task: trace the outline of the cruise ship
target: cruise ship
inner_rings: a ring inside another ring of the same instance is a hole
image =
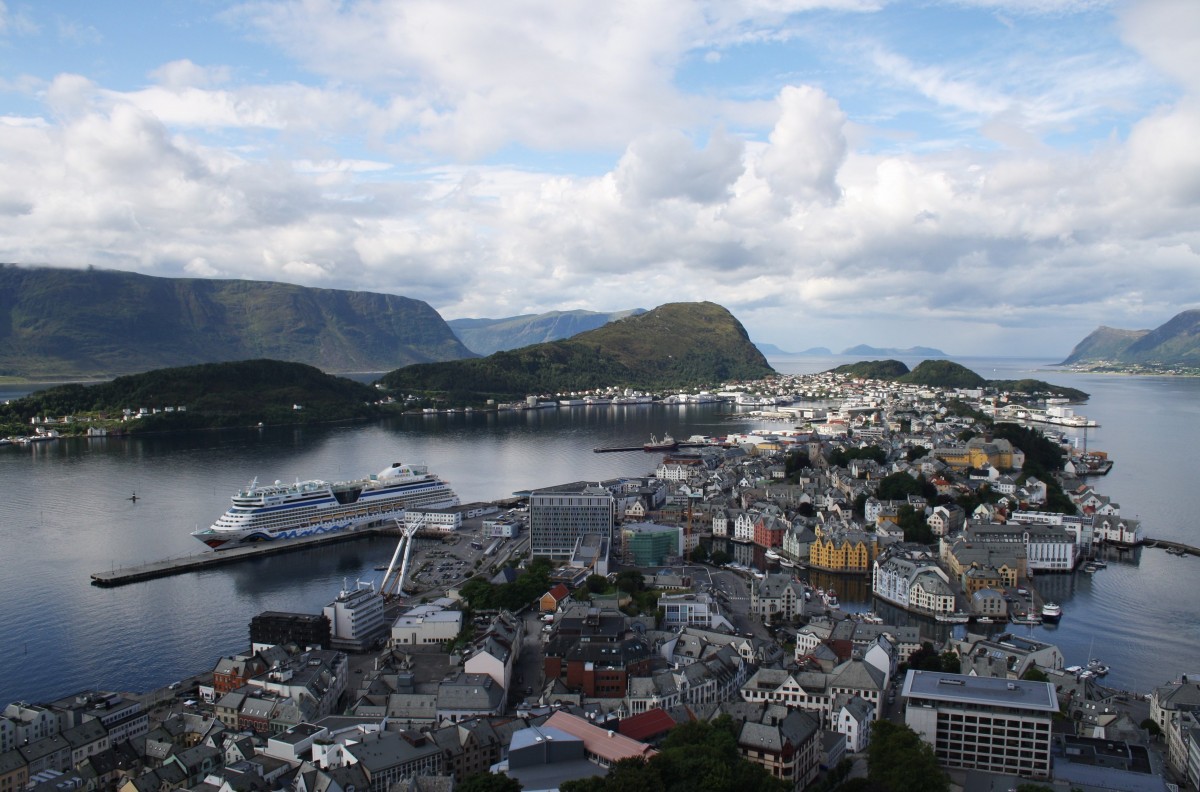
[[[346,531],[398,518],[409,508],[446,508],[459,505],[459,499],[447,483],[429,472],[426,466],[397,462],[378,473],[362,479],[331,484],[319,479],[285,485],[278,481],[271,485],[259,485],[256,480],[232,497],[231,507],[209,528],[195,531],[192,535],[214,549],[227,549],[244,544]]]

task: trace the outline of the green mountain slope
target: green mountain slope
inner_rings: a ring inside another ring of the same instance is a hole
[[[1128,347],[1151,331],[1145,330],[1123,330],[1102,325],[1078,343],[1060,366],[1086,362],[1113,361],[1119,360]]]
[[[640,308],[607,313],[578,310],[523,315],[498,319],[482,318],[468,318],[448,320],[447,324],[468,349],[479,355],[488,355],[495,352],[519,348],[539,343],[565,339],[628,316],[646,313]]]
[[[382,380],[386,386],[407,391],[434,391],[466,397],[518,398],[528,394],[585,390],[612,385],[647,389],[762,377],[774,373],[762,353],[751,343],[743,326],[724,308],[711,302],[667,304],[643,314],[629,317],[567,339],[497,353],[482,359],[413,365],[388,373]]]
[[[863,361],[839,366],[833,369],[831,373],[846,374],[859,378],[869,379],[892,380],[909,373],[908,367],[901,361],[889,359],[887,360]]]
[[[978,388],[984,386],[987,382],[982,376],[960,364],[945,360],[924,360],[908,373],[897,378],[898,382],[945,388]]]
[[[1162,325],[1137,339],[1122,352],[1121,358],[1130,362],[1194,366],[1200,365],[1200,308],[1179,313]]]
[[[163,411],[120,425],[127,431],[155,431],[251,425],[261,422],[271,424],[358,419],[379,414],[373,402],[379,398],[374,388],[365,384],[327,374],[304,364],[267,360],[250,360],[154,370],[93,385],[70,384],[40,391],[0,407],[0,425],[29,425],[30,416],[87,416],[120,419],[124,410]]]
[[[954,362],[945,360],[926,360],[910,371],[903,362],[895,360],[862,361],[837,367],[832,372],[867,379],[887,380],[947,389],[960,388],[989,388],[997,391],[1019,393],[1042,398],[1048,396],[1063,397],[1075,401],[1085,401],[1089,395],[1077,389],[1054,385],[1037,379],[1007,380],[987,380],[972,370]]]
[[[0,375],[25,377],[106,376],[191,364],[261,358],[302,362],[330,371],[367,371],[386,370],[416,362],[471,357],[434,309],[423,302],[393,295],[309,288],[279,283],[226,280],[160,278],[118,271],[27,268],[0,265]]]

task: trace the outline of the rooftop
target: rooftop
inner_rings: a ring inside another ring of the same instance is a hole
[[[909,671],[906,676],[902,695],[910,699],[1007,707],[1051,713],[1058,711],[1057,696],[1053,685],[1049,683],[981,677],[926,671]]]

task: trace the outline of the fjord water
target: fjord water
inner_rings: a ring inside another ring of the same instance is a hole
[[[374,539],[251,561],[224,568],[111,589],[92,587],[90,572],[204,550],[187,532],[208,524],[228,506],[228,496],[257,476],[261,480],[358,477],[400,460],[424,463],[451,482],[464,501],[503,498],[518,490],[570,481],[646,473],[659,458],[639,452],[594,454],[593,446],[640,445],[652,434],[713,435],[773,424],[724,414],[712,407],[627,407],[401,417],[372,424],[194,433],[180,436],[76,439],[0,449],[0,598],[0,701],[45,699],[88,687],[123,690],[150,689],[211,666],[217,657],[247,646],[249,618],[265,609],[317,612],[346,581],[378,579],[393,543]],[[1102,423],[1087,434],[1088,447],[1107,451],[1117,460],[1113,473],[1094,482],[1120,503],[1126,516],[1140,516],[1149,535],[1200,543],[1192,516],[1200,512],[1200,498],[1193,467],[1200,427],[1200,379],[1088,375],[1036,370],[1047,361],[960,360],[989,379],[1033,376],[1086,390],[1093,398],[1078,410]],[[1093,576],[1041,576],[1037,586],[1065,607],[1061,625],[1033,628],[1032,635],[1060,644],[1070,664],[1086,662],[1090,652],[1113,667],[1109,683],[1138,691],[1191,671],[1200,624],[1200,605],[1191,594],[1200,582],[1200,558],[1179,558],[1148,548],[1124,555]],[[821,371],[846,361],[842,359],[773,359],[781,372]],[[856,610],[870,605],[847,597],[856,588],[844,586],[843,603]]]

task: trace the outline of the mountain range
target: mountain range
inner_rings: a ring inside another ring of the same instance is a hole
[[[945,356],[945,352],[935,348],[916,346],[905,348],[878,348],[863,344],[844,349],[840,354],[844,355],[865,356],[874,356],[887,355],[912,357],[916,356],[933,357]]]
[[[472,357],[434,308],[421,301],[395,295],[313,288],[270,282],[155,277],[121,271],[36,268],[0,264],[0,377],[106,377],[167,367],[260,358],[299,362],[333,372],[386,371],[412,363]]]
[[[1200,309],[1190,309],[1180,313],[1153,330],[1127,330],[1101,326],[1078,343],[1061,365],[1144,365],[1160,367],[1200,367]]]
[[[564,339],[626,317],[646,313],[645,309],[638,308],[605,313],[582,310],[556,311],[538,314],[528,314],[496,319],[486,318],[464,318],[447,320],[447,324],[468,349],[479,355],[484,356],[500,351],[514,349],[539,343]]]

